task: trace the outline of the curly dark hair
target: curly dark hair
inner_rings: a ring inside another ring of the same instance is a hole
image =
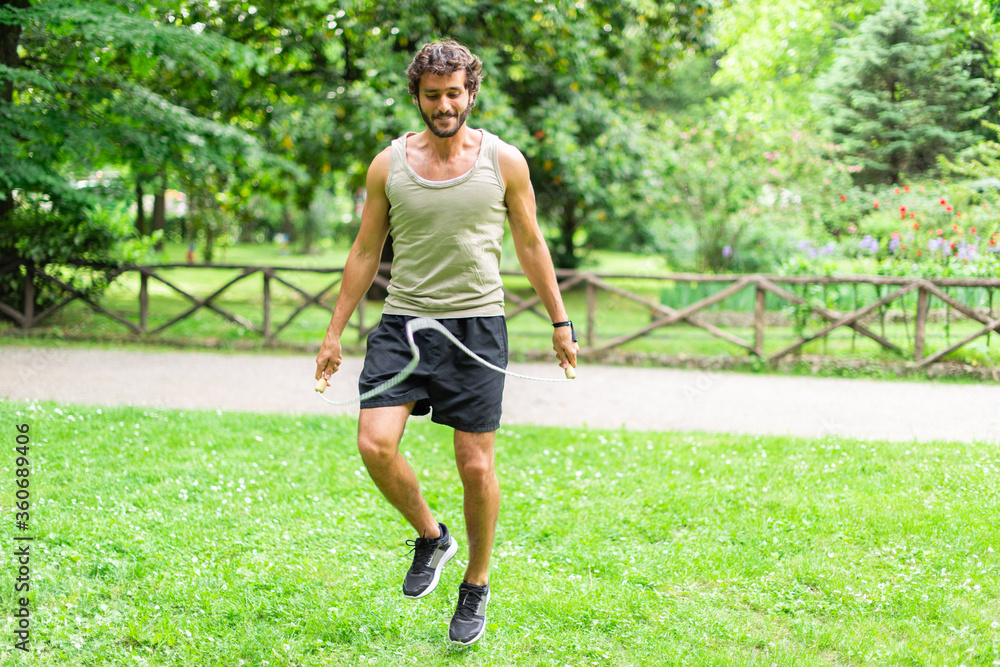
[[[439,42],[428,43],[418,52],[406,70],[406,74],[409,80],[408,91],[412,96],[417,97],[419,93],[419,83],[423,74],[427,73],[448,76],[462,69],[466,72],[465,86],[473,99],[478,94],[482,77],[482,62],[478,57],[471,53],[469,49],[452,39],[446,39]]]

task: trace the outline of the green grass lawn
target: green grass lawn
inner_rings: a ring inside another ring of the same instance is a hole
[[[241,243],[218,249],[213,260],[214,264],[228,265],[275,266],[310,268],[342,267],[346,260],[350,249],[350,243],[347,242],[333,246],[320,248],[314,254],[304,254],[269,243]],[[162,251],[153,257],[153,263],[164,264],[187,264],[187,244],[166,241]],[[200,252],[196,252],[195,261],[199,265],[203,261]]]
[[[402,598],[399,588],[409,562],[403,540],[413,537],[368,479],[354,446],[356,420],[132,408],[98,408],[0,401],[8,453],[0,472],[0,494],[6,502],[1,664],[70,667],[82,665],[584,665],[1000,665],[1000,545],[998,477],[1000,457],[994,444],[898,444],[841,440],[515,427],[498,434],[498,467],[504,496],[494,562],[488,633],[477,646],[459,651],[444,642],[466,551],[445,569],[440,589],[420,602]],[[13,651],[14,437],[17,423],[31,424],[32,655]],[[460,488],[447,429],[413,419],[401,446],[422,480],[430,505],[464,543]]]

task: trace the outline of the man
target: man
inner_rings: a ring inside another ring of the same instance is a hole
[[[520,264],[554,323],[553,346],[562,367],[576,366],[577,345],[559,291],[549,252],[536,220],[535,203],[526,160],[518,150],[483,130],[470,129],[465,123],[478,95],[482,66],[480,60],[455,41],[426,44],[408,67],[409,90],[427,128],[423,132],[403,134],[373,160],[367,175],[367,193],[360,230],[348,258],[336,307],[317,359],[316,380],[336,372],[342,360],[340,338],[354,310],[373,281],[387,234],[392,232],[394,256],[390,284],[379,327],[369,335],[359,390],[365,392],[398,373],[412,356],[405,339],[405,323],[413,317],[434,317],[480,356],[502,368],[507,364],[507,341],[499,260],[505,219],[509,224]],[[432,413],[432,421],[453,427],[456,461],[463,486],[469,558],[449,632],[450,641],[466,646],[478,640],[485,631],[489,565],[499,507],[499,486],[494,466],[495,432],[499,426],[504,376],[481,365],[457,350],[439,332],[420,333],[421,363],[405,382],[361,404],[358,445],[366,468],[379,490],[416,530],[413,563],[404,579],[404,596],[419,599],[435,589],[443,566],[457,553],[457,543],[445,524],[437,522],[423,497],[412,469],[398,451],[408,416]]]

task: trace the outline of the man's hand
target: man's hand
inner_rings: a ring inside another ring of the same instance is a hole
[[[578,344],[572,340],[572,332],[569,326],[555,328],[553,335],[553,347],[560,362],[560,366],[563,368],[571,367],[576,368],[577,364],[577,354],[579,350]]]
[[[327,335],[324,339],[316,360],[317,366],[315,377],[316,381],[323,377],[328,378],[338,371],[343,359],[341,353],[341,346],[339,337],[334,337]]]

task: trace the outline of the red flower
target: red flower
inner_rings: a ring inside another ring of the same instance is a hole
[[[939,228],[936,231],[936,235],[938,236],[942,236],[943,234],[943,229]]]
[[[910,187],[908,186],[904,186],[903,188],[904,192],[909,193],[910,191]]]
[[[922,251],[918,249],[916,252],[916,253],[918,257],[922,256]]]
[[[991,240],[990,238],[989,245],[992,246],[996,246],[997,242],[996,238],[992,238]]]
[[[841,194],[840,196],[840,200],[843,202],[845,202],[847,198],[845,194]]]
[[[913,218],[917,217],[916,216],[915,212],[911,211],[910,213],[910,217]]]
[[[939,203],[942,205],[946,205],[947,203],[946,199],[945,198],[941,198]]]
[[[873,204],[873,208],[878,209],[880,205],[880,202],[877,200],[875,200]]]
[[[952,228],[953,232],[957,232],[961,233],[960,230],[959,226],[957,224],[953,224]]]
[[[898,187],[896,187],[894,191],[897,195],[901,193],[901,189]]]
[[[954,210],[952,206],[951,205],[947,205],[946,207],[946,211],[949,212],[953,212]]]
[[[900,206],[900,215],[901,219],[905,219],[906,217],[906,210],[907,210],[905,206]]]
[[[970,233],[975,234],[977,231],[977,227],[974,226],[970,228]]]
[[[545,135],[545,131],[543,130],[538,130],[538,131],[534,133],[535,138],[541,140]]]
[[[919,230],[920,228],[920,224],[915,222],[914,224],[913,222],[913,229],[915,230]]]

